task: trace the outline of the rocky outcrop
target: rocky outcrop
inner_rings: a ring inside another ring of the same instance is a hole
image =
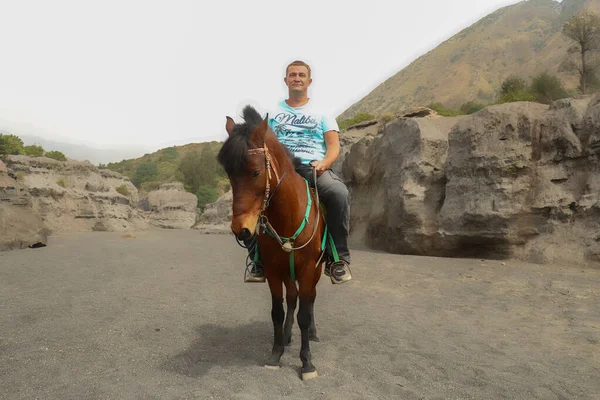
[[[513,103],[500,106],[489,107],[458,124],[453,128],[448,137],[449,149],[445,167],[446,184],[444,201],[438,216],[440,238],[448,250],[460,255],[477,255],[495,257],[510,257],[519,244],[524,244],[528,238],[537,234],[549,215],[540,215],[532,208],[535,195],[545,184],[544,180],[535,180],[537,170],[543,169],[533,154],[541,150],[536,139],[546,119],[547,106],[533,103]]]
[[[232,191],[230,190],[221,196],[213,203],[207,205],[203,213],[199,217],[193,229],[202,231],[204,233],[223,233],[227,234],[231,233],[232,207],[233,198]]]
[[[178,182],[162,184],[158,190],[152,191],[141,200],[137,189],[128,178],[108,169],[100,169],[88,162],[67,161],[63,162],[44,157],[6,156],[6,164],[0,162],[0,250],[45,245],[49,232],[106,231],[130,231],[151,229],[155,227],[173,229],[189,229],[196,224],[198,216],[196,195],[186,192],[182,183]]]
[[[460,117],[400,118],[386,125],[380,135],[365,137],[354,144],[343,161],[344,176],[352,193],[352,240],[379,249],[397,253],[448,256],[469,256],[501,258],[513,257],[539,263],[562,262],[576,265],[600,261],[600,161],[600,96],[560,100],[549,106],[525,102],[491,106],[473,115]]]
[[[39,214],[34,211],[32,207],[33,202],[26,188],[21,184],[8,176],[8,170],[4,163],[0,160],[0,251],[32,247],[40,247],[46,245],[49,231],[44,224]]]
[[[372,247],[398,253],[429,254],[437,247],[433,242],[438,230],[436,218],[444,199],[444,189],[446,182],[444,166],[448,150],[447,132],[463,117],[449,118],[400,118],[387,124],[379,136],[366,137],[354,144],[343,161],[343,175],[351,192],[351,221],[352,241],[367,244]]]
[[[143,208],[147,211],[149,211],[150,221],[153,225],[161,228],[174,229],[189,229],[196,223],[197,215],[197,198],[194,194],[187,192],[181,182],[164,183],[156,190],[149,193],[148,197],[141,202]]]
[[[145,217],[137,207],[138,199],[138,190],[128,179],[113,171],[98,168],[88,162],[68,161],[64,162],[43,157],[7,156],[6,161],[8,176],[13,185],[18,183],[22,201],[27,201],[30,205],[29,213],[33,212],[40,217],[46,227],[54,232],[99,230],[122,231],[145,229],[149,227]]]

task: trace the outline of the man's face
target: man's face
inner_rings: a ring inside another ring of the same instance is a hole
[[[288,68],[287,74],[284,80],[290,91],[299,92],[304,92],[308,90],[308,88],[312,82],[312,79],[308,75],[308,69],[303,66],[297,66],[293,65]]]

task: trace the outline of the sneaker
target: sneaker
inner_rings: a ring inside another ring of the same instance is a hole
[[[252,261],[250,261],[245,270],[244,282],[265,282],[266,280],[264,273],[264,269],[262,264],[258,261],[256,264]]]
[[[349,265],[346,261],[342,260],[335,262],[327,263],[324,270],[324,274],[330,278],[333,284],[339,284],[343,283],[352,279],[352,276]]]

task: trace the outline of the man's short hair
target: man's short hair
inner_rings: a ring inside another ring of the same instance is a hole
[[[303,66],[307,68],[308,72],[308,76],[310,79],[311,75],[311,69],[309,65],[302,61],[298,60],[296,60],[289,64],[286,68],[286,77],[291,66]]]

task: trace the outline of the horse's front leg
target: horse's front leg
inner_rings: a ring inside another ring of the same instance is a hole
[[[292,341],[292,329],[294,322],[294,316],[297,303],[298,294],[295,282],[290,278],[286,278],[285,282],[286,291],[287,313],[285,318],[284,331],[284,345],[290,345]]]
[[[298,316],[297,315],[298,322],[301,332],[301,343],[300,358],[302,362],[302,379],[305,380],[314,378],[318,376],[316,369],[311,361],[311,356],[309,340],[309,330],[312,318],[311,315],[311,291],[310,287],[306,288],[306,287],[303,288],[301,282],[300,287],[300,296]]]
[[[272,353],[270,357],[266,362],[265,367],[274,369],[280,367],[280,359],[284,352],[283,329],[283,325],[285,313],[283,307],[283,290],[282,281],[278,279],[268,278],[267,277],[272,297],[272,308],[271,313],[274,329],[274,333]]]

